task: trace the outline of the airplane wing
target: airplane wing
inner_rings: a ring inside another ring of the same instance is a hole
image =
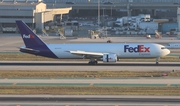
[[[78,50],[76,51],[66,51],[69,52],[72,54],[86,57],[102,57],[104,53],[94,52],[78,51]]]

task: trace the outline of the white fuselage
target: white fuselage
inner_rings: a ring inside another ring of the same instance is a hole
[[[76,55],[72,54],[69,52],[67,51],[82,51],[89,52],[104,53],[102,54],[107,53],[116,54],[118,58],[155,58],[165,56],[171,52],[163,46],[162,45],[149,43],[145,44],[129,44],[123,43],[125,44],[118,44],[106,43],[104,44],[47,44],[48,48],[59,58],[64,59],[76,59],[83,58],[83,56]]]

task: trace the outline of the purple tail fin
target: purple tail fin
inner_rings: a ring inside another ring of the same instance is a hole
[[[37,55],[43,56],[46,57],[54,58],[58,58],[48,47],[33,31],[23,22],[24,21],[19,20],[17,21],[16,22],[16,23],[18,27],[21,34],[23,40],[26,47],[20,48],[20,51],[26,53]]]
[[[23,40],[26,47],[29,48],[36,46],[39,46],[46,45],[32,30],[21,20],[17,20],[16,23],[18,27],[21,34]]]

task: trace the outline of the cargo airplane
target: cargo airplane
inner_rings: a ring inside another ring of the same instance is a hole
[[[158,64],[159,57],[165,56],[169,54],[170,52],[169,50],[165,48],[165,46],[159,44],[149,43],[119,43],[115,44],[111,43],[98,44],[100,43],[92,44],[47,44],[42,41],[23,21],[17,19],[16,23],[18,27],[25,45],[26,46],[21,47],[20,50],[22,52],[31,54],[41,56],[52,58],[67,59],[90,59],[89,64],[97,64],[99,60],[100,61],[112,63],[124,58],[141,58],[145,59],[150,58],[156,58],[156,64]]]

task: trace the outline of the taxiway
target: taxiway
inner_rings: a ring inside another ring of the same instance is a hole
[[[38,70],[51,71],[49,70],[56,71],[172,71],[172,70],[176,71],[180,71],[180,63],[178,62],[160,62],[159,65],[156,65],[155,62],[125,62],[109,63],[105,63],[99,62],[99,64],[97,65],[88,65],[86,61],[0,61],[0,66],[1,66],[0,70]]]

